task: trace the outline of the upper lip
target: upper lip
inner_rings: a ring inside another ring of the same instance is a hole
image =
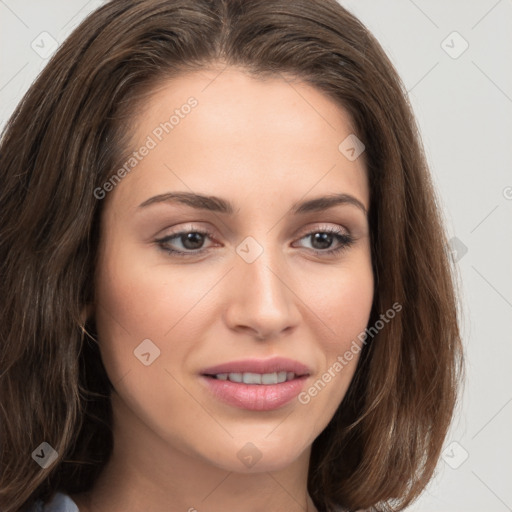
[[[232,361],[209,367],[200,372],[204,375],[215,375],[225,373],[258,373],[262,374],[286,371],[287,372],[293,372],[297,376],[310,375],[310,370],[306,365],[294,360],[282,357],[274,357],[267,359],[248,359]]]

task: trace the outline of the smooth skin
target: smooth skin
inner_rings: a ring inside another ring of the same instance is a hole
[[[373,280],[367,212],[370,198],[364,155],[351,162],[337,147],[354,131],[348,113],[315,87],[282,75],[264,80],[253,78],[238,67],[213,67],[172,79],[159,87],[133,116],[133,150],[140,148],[155,129],[192,96],[199,101],[105,198],[95,287],[96,293],[90,312],[96,319],[101,356],[113,386],[114,452],[91,492],[73,496],[82,512],[187,512],[221,512],[316,511],[307,491],[307,473],[312,442],[328,424],[343,399],[358,362],[357,354],[306,405],[297,399],[273,411],[251,411],[225,404],[209,393],[198,373],[205,367],[240,359],[282,356],[301,361],[312,370],[303,388],[307,391],[341,357],[367,326],[373,298]],[[214,212],[175,202],[157,202],[141,207],[149,198],[170,192],[185,192],[220,197],[234,204],[233,214]],[[347,202],[316,212],[291,213],[294,204],[332,194],[347,194],[358,200],[364,208]],[[147,367],[133,353],[148,338],[161,352]],[[250,235],[263,252],[249,264],[236,249]],[[250,468],[237,455],[244,446],[262,457]],[[160,244],[156,241],[179,232],[193,233],[207,229],[213,236],[176,237]],[[321,235],[331,228],[353,237],[353,244],[344,247],[336,236]],[[179,257],[168,249],[190,253]],[[341,246],[342,250],[334,255],[326,252]]]

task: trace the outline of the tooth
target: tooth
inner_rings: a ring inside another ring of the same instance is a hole
[[[278,382],[278,378],[277,373],[273,372],[275,373],[267,373],[262,375],[261,378],[261,383],[264,384],[277,384]]]
[[[244,383],[249,384],[261,384],[262,382],[262,376],[261,374],[246,372],[242,374],[243,381]]]
[[[222,380],[224,381],[229,380],[236,383],[255,384],[269,385],[281,383],[286,381],[293,380],[296,376],[294,372],[279,371],[281,372],[266,373],[262,374],[249,372],[239,373],[220,373],[215,376],[218,380]]]
[[[282,371],[277,373],[277,383],[281,383],[286,381],[287,377],[287,373],[286,371]]]
[[[233,382],[241,383],[242,381],[242,374],[240,373],[229,373],[229,380]]]

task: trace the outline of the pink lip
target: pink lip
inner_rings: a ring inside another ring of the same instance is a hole
[[[267,385],[236,383],[228,380],[224,381],[208,376],[202,376],[201,378],[209,390],[215,396],[219,399],[228,404],[239,408],[256,411],[267,411],[276,409],[286,404],[296,397],[304,387],[304,383],[308,377],[304,376],[278,384]]]
[[[201,372],[201,379],[214,396],[224,402],[235,407],[256,411],[267,411],[279,408],[293,400],[302,390],[310,372],[308,367],[297,361],[280,357],[276,357],[265,360],[240,360],[209,367]],[[216,379],[212,375],[223,373],[272,373],[281,371],[292,372],[297,375],[294,379],[277,384],[266,385],[238,383]]]
[[[213,375],[221,373],[242,373],[246,372],[257,373],[271,373],[283,371],[292,372],[298,376],[309,375],[311,372],[307,366],[297,361],[281,357],[275,357],[268,359],[251,359],[239,360],[221,364],[211,367],[205,369],[200,372],[203,375]]]

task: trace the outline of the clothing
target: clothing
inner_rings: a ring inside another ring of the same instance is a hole
[[[38,500],[28,512],[79,512],[78,506],[76,504],[68,495],[57,491],[52,500],[45,505],[42,500]]]
[[[48,503],[45,506],[42,501],[38,500],[34,505],[28,512],[80,512],[75,502],[66,494],[59,492],[57,492],[52,500]],[[365,512],[363,511],[355,511],[358,512]]]

